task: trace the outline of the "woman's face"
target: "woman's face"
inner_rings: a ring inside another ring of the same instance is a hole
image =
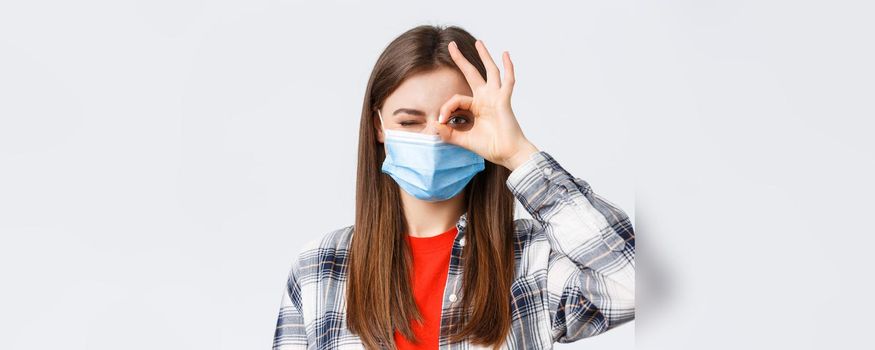
[[[409,77],[403,81],[399,87],[388,96],[380,110],[386,129],[433,134],[437,134],[438,115],[441,106],[456,94],[472,96],[472,91],[465,78],[458,70],[447,67],[442,67],[434,70],[420,73]],[[448,118],[448,125],[474,122],[470,111],[460,110],[453,111]],[[376,113],[374,123],[377,130],[377,137],[380,142],[384,143],[384,135],[380,128],[380,119]]]

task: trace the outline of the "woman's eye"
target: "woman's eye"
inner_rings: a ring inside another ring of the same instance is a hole
[[[410,126],[416,124],[414,121],[402,121],[400,124],[400,125],[405,126]]]
[[[463,124],[468,123],[468,120],[466,116],[454,116],[448,121],[452,124]]]

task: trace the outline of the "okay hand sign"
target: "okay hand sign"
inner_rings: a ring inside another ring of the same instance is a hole
[[[473,93],[473,97],[456,94],[440,108],[439,127],[438,131],[442,139],[446,142],[460,146],[478,154],[488,161],[504,166],[512,171],[538,150],[524,135],[511,108],[510,100],[514,83],[514,69],[508,53],[504,52],[502,56],[505,72],[503,82],[499,78],[499,70],[482,41],[478,40],[474,43],[480,57],[486,67],[487,75],[485,82],[477,69],[465,58],[454,41],[449,43],[448,49],[452,58],[465,77]],[[474,116],[473,127],[463,131],[447,123],[452,112],[459,108],[471,111]]]

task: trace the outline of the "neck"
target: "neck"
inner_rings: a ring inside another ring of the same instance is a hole
[[[464,212],[466,208],[465,203],[464,191],[449,199],[443,201],[433,202],[424,201],[416,198],[401,189],[401,201],[409,235],[415,237],[431,237],[447,231],[454,226],[459,218]]]

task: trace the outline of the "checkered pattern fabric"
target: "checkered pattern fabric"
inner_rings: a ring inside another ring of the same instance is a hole
[[[516,276],[511,288],[512,327],[502,349],[550,349],[554,342],[567,343],[596,335],[634,319],[635,311],[635,244],[633,227],[624,211],[595,193],[586,181],[574,177],[546,152],[540,150],[511,173],[506,182],[508,188],[534,219],[520,218],[515,220],[515,244]],[[362,349],[363,345],[357,335],[347,331],[345,316],[345,298],[346,270],[349,244],[354,231],[351,225],[330,232],[305,244],[292,264],[282,296],[273,343],[273,350],[298,349]],[[456,224],[458,231],[453,247],[443,304],[439,349],[483,349],[487,348],[466,342],[448,343],[449,325],[461,319],[461,286],[464,261],[461,254],[465,243],[467,214],[462,214]]]

